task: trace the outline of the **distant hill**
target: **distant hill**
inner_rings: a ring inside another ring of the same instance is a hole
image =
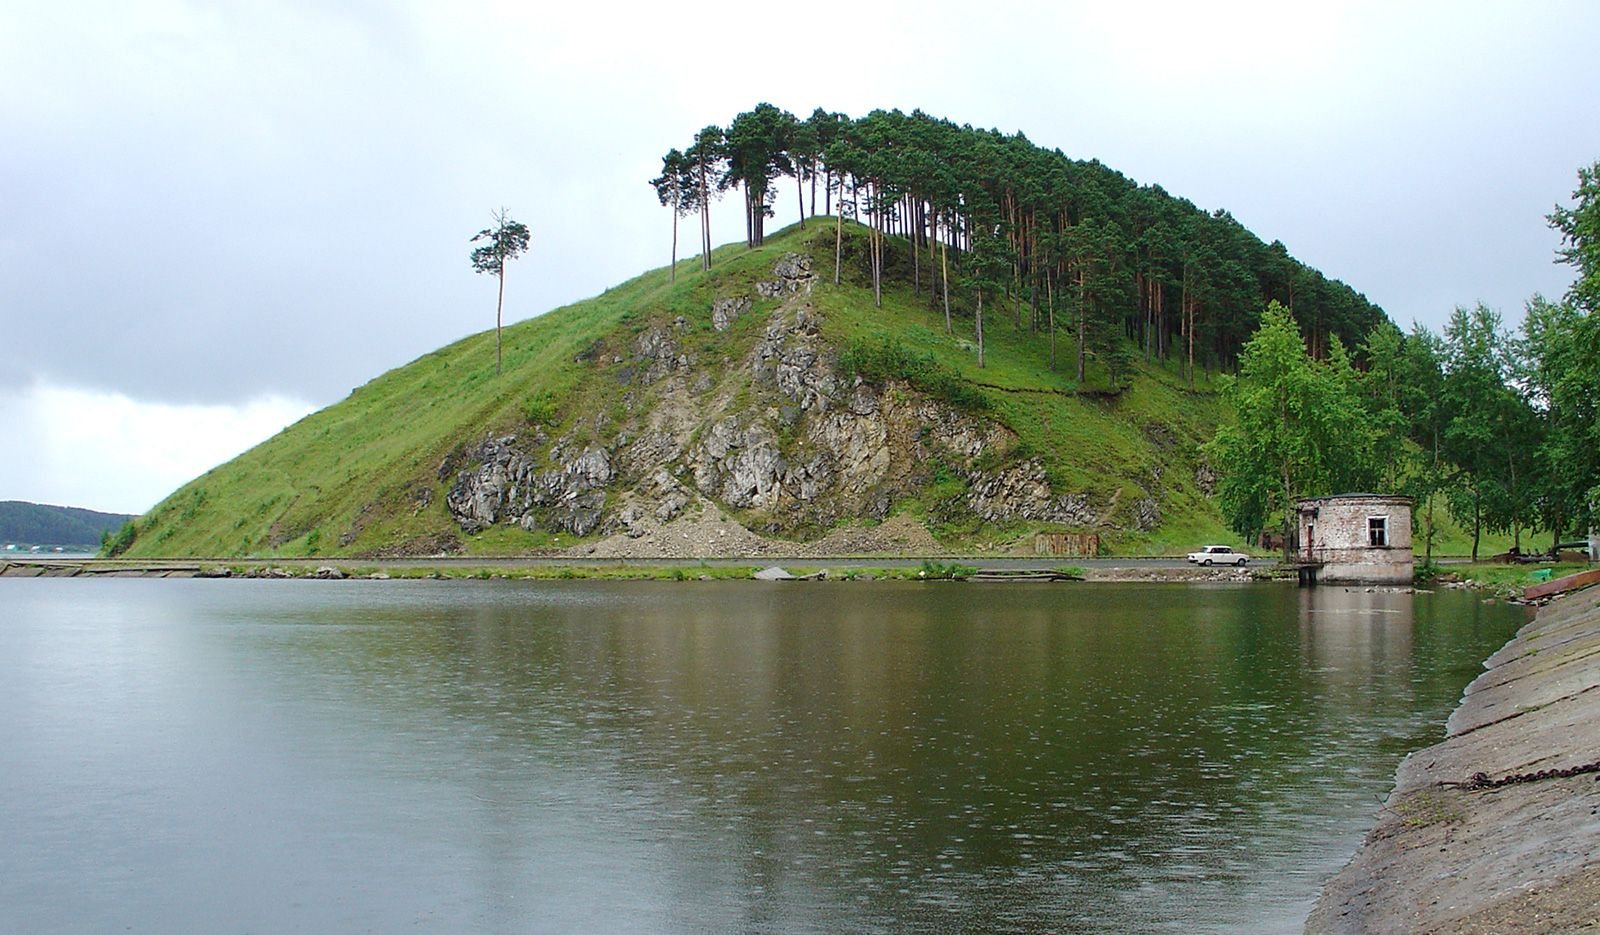
[[[130,515],[107,513],[78,508],[38,504],[21,501],[0,501],[0,544],[11,543],[34,545],[98,547],[103,532],[116,530],[134,517]]]

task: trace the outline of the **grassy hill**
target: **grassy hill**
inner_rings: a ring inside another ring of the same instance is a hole
[[[656,388],[628,382],[626,354],[651,329],[670,328],[685,356],[728,371],[759,349],[767,320],[784,300],[752,292],[786,253],[810,255],[817,274],[806,297],[826,346],[846,370],[893,393],[941,400],[1014,433],[1015,444],[989,459],[1037,461],[1055,492],[1082,495],[1104,521],[1092,527],[1016,521],[990,522],[959,507],[970,477],[931,466],[910,495],[898,494],[888,512],[918,520],[951,548],[991,548],[1025,540],[1035,531],[1099,531],[1107,548],[1119,553],[1178,550],[1200,541],[1235,541],[1201,487],[1199,446],[1214,434],[1220,411],[1212,386],[1203,378],[1193,390],[1173,369],[1139,360],[1130,383],[1114,393],[1093,361],[1083,387],[1071,378],[1072,334],[1059,333],[1059,368],[1050,369],[1048,335],[1035,331],[1025,307],[991,301],[985,305],[986,368],[977,368],[970,307],[953,287],[954,334],[945,334],[943,312],[923,290],[913,294],[909,268],[887,279],[881,309],[874,306],[864,267],[865,232],[847,225],[845,281],[833,285],[833,224],[816,219],[770,237],[760,249],[731,245],[716,250],[709,273],[692,260],[639,276],[598,295],[504,329],[505,371],[496,375],[493,331],[472,335],[383,375],[181,488],[138,521],[127,555],[205,557],[428,554],[448,550],[499,555],[574,544],[571,535],[499,525],[468,536],[443,504],[456,473],[480,439],[504,436],[567,438],[614,449],[630,441],[660,397]],[[752,297],[749,309],[722,332],[713,327],[711,306],[729,295]],[[783,402],[754,385],[733,387],[738,405],[771,411]],[[726,512],[756,529],[762,517],[730,507]],[[808,526],[783,531],[802,538],[828,530]]]

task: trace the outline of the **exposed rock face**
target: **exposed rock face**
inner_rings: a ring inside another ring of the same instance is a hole
[[[570,456],[560,441],[550,450],[548,461],[556,466],[540,471],[538,460],[515,447],[516,436],[485,439],[468,458],[477,465],[461,471],[446,498],[447,507],[466,533],[475,533],[497,522],[515,522],[526,529],[545,527],[583,536],[598,526],[606,499],[605,488],[614,476],[606,451],[592,446]]]
[[[988,522],[1020,519],[1077,525],[1093,525],[1097,518],[1086,497],[1071,495],[1054,495],[1042,467],[1037,461],[1027,461],[1005,470],[990,474],[973,474],[967,505],[975,513]]]
[[[752,303],[748,296],[721,298],[714,302],[711,309],[713,327],[717,332],[725,331],[730,327],[732,322],[749,311]]]
[[[635,355],[645,370],[639,375],[642,383],[647,386],[658,381],[675,371],[688,369],[694,363],[689,356],[681,352],[673,332],[686,329],[685,319],[677,318],[670,330],[664,327],[651,328],[640,334],[635,343]]]
[[[756,283],[755,290],[757,294],[766,298],[780,298],[787,294],[792,294],[808,286],[814,278],[811,257],[791,252],[784,255],[773,268],[774,280]]]
[[[774,266],[772,280],[756,284],[757,294],[784,298],[744,358],[701,362],[693,351],[693,326],[683,319],[647,326],[620,353],[592,354],[592,365],[622,385],[623,424],[612,425],[606,413],[590,413],[553,444],[541,434],[489,438],[441,463],[440,475],[455,471],[456,480],[445,499],[448,510],[467,534],[501,523],[584,535],[594,531],[640,539],[697,507],[738,511],[747,524],[764,532],[789,534],[829,529],[845,518],[884,518],[897,500],[921,491],[936,470],[961,481],[964,507],[987,522],[1030,521],[1089,526],[1102,519],[1086,495],[1054,492],[1038,460],[1007,461],[1017,439],[1004,427],[895,384],[884,387],[842,380],[807,297],[813,277],[810,257],[788,253]],[[709,309],[710,327],[720,333],[753,307],[749,295],[720,298]]]

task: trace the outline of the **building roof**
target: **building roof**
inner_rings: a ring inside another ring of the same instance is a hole
[[[1362,493],[1343,493],[1321,497],[1303,498],[1297,502],[1297,506],[1301,504],[1316,504],[1345,501],[1358,502],[1373,502],[1397,505],[1411,505],[1413,501],[1409,496],[1390,494]]]

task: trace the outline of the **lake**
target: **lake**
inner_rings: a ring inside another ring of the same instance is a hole
[[[1274,585],[876,583],[288,581],[0,579],[0,930],[11,932],[839,932],[843,931],[1298,932],[1321,884],[1353,854],[1406,752],[1433,742],[1479,664],[1526,620],[1523,610],[1452,590],[1418,594]]]

